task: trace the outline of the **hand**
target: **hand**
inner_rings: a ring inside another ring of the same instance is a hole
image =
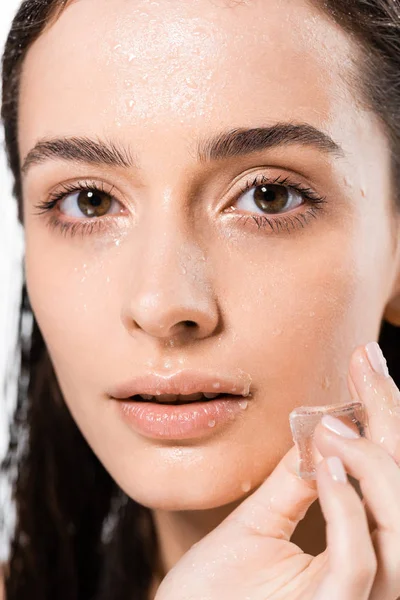
[[[188,551],[167,575],[158,589],[156,600],[280,600],[397,600],[400,595],[400,392],[392,379],[376,372],[371,368],[365,348],[359,346],[352,355],[348,376],[348,385],[354,399],[360,399],[366,406],[369,422],[367,438],[347,439],[332,432],[319,423],[315,431],[315,444],[323,457],[316,467],[317,480],[302,480],[296,475],[297,451],[293,445],[265,482],[239,505],[221,524]],[[318,495],[326,523],[327,549],[316,557],[306,554],[289,540],[298,524]],[[339,456],[348,472],[359,481],[363,497],[363,501],[349,482],[342,483],[333,479],[327,467],[328,456]],[[372,351],[378,345],[372,344],[367,346]]]

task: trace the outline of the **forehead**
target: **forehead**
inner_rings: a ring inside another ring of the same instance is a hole
[[[46,30],[30,49],[24,63],[21,85],[20,126],[20,147],[22,156],[41,136],[57,134],[82,134],[117,133],[124,138],[134,130],[136,141],[158,135],[162,126],[164,132],[180,129],[211,129],[236,126],[252,126],[284,120],[306,121],[324,129],[334,137],[354,122],[354,115],[349,116],[350,91],[341,76],[349,69],[350,57],[355,51],[345,33],[314,7],[300,0],[269,1],[265,0],[235,3],[200,0],[185,2],[178,0],[139,1],[125,0],[78,0],[69,5],[55,24]]]

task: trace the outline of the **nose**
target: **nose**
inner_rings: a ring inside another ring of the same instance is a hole
[[[122,322],[130,335],[135,336],[140,331],[163,341],[174,339],[175,342],[186,339],[201,339],[212,335],[218,327],[219,317],[218,307],[210,277],[210,266],[206,252],[198,243],[194,242],[189,233],[181,233],[188,228],[169,226],[164,222],[164,228],[154,227],[145,238],[135,261],[137,268],[132,270],[126,288],[126,299],[122,309]]]

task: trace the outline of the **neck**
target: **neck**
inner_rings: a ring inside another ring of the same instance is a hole
[[[242,500],[216,508],[204,510],[184,511],[172,511],[154,510],[153,515],[160,545],[160,554],[164,575],[169,571],[190,548],[194,544],[198,542],[214,529],[240,504]]]

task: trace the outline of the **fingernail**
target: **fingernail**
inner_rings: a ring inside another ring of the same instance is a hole
[[[340,458],[336,456],[329,456],[326,460],[329,472],[333,480],[346,483],[348,479],[344,466]]]
[[[384,356],[378,343],[376,342],[369,342],[365,347],[368,358],[372,368],[377,373],[385,377],[389,377],[389,373],[386,360]]]
[[[321,423],[329,430],[343,437],[350,439],[356,439],[360,437],[360,435],[352,429],[346,425],[339,419],[330,415],[324,415],[321,419]]]

